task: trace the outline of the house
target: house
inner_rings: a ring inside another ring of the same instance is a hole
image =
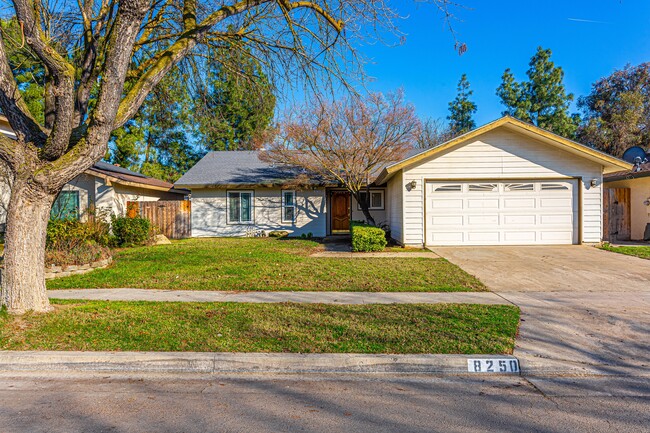
[[[108,217],[112,214],[119,216],[124,216],[126,211],[126,202],[134,201],[184,200],[190,191],[176,189],[173,184],[146,176],[105,162],[99,162],[66,184],[54,203],[52,209],[53,217],[85,218],[89,207],[93,206]],[[8,179],[0,177],[0,226],[3,227],[6,219],[6,206],[8,205],[10,190]],[[12,138],[16,138],[6,118],[0,115],[0,132]]]
[[[391,236],[399,243],[405,246],[566,244],[597,243],[601,241],[602,223],[601,188],[604,174],[631,169],[631,164],[510,117],[504,117],[433,148],[416,153],[383,168],[371,185],[370,194],[371,211],[376,222],[390,228]],[[211,152],[176,182],[175,186],[192,190],[192,236],[243,236],[271,230],[288,230],[294,235],[311,234],[319,237],[348,231],[350,221],[364,219],[360,209],[349,193],[338,185],[314,179],[306,188],[291,187],[298,170],[262,162],[256,152]]]
[[[625,221],[619,221],[618,224],[626,224],[625,232],[631,240],[650,240],[650,163],[647,162],[636,165],[633,169],[613,173],[605,175],[604,180],[604,186],[607,188],[626,189],[625,199],[627,208],[624,213],[629,211],[629,217],[625,217]]]

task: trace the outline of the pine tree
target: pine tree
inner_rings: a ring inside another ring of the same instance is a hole
[[[457,91],[457,95],[453,101],[449,103],[449,110],[450,114],[447,118],[449,121],[449,129],[453,135],[459,135],[467,132],[475,128],[476,124],[472,116],[477,110],[477,105],[469,99],[474,92],[470,89],[470,84],[465,73],[463,74],[458,84]]]
[[[573,94],[567,94],[563,83],[564,73],[561,67],[556,66],[551,60],[551,50],[538,47],[536,54],[531,58],[527,73],[528,81],[517,82],[509,68],[503,73],[501,85],[497,89],[497,94],[506,108],[502,115],[510,115],[571,139],[575,136],[579,120],[578,115],[569,115],[569,107],[574,98]]]

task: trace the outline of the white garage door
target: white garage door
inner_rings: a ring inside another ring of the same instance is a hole
[[[517,245],[540,244],[568,244],[577,243],[578,222],[577,187],[575,180],[559,181],[539,180],[507,181],[480,181],[471,182],[428,182],[426,186],[426,245]]]

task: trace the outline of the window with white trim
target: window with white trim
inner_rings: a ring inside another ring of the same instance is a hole
[[[384,190],[371,190],[370,193],[369,210],[384,210]],[[367,191],[360,191],[359,194],[361,200],[367,200]],[[361,205],[357,202],[357,210],[361,210]]]
[[[254,206],[253,201],[254,197],[252,191],[228,191],[227,196],[227,222],[231,224],[253,224],[253,216]]]
[[[282,222],[291,223],[295,221],[296,209],[296,196],[295,191],[287,190],[282,191]]]

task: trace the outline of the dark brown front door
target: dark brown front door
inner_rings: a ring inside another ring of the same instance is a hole
[[[349,231],[350,225],[350,193],[342,191],[333,191],[331,198],[331,229],[332,233],[343,232]]]

